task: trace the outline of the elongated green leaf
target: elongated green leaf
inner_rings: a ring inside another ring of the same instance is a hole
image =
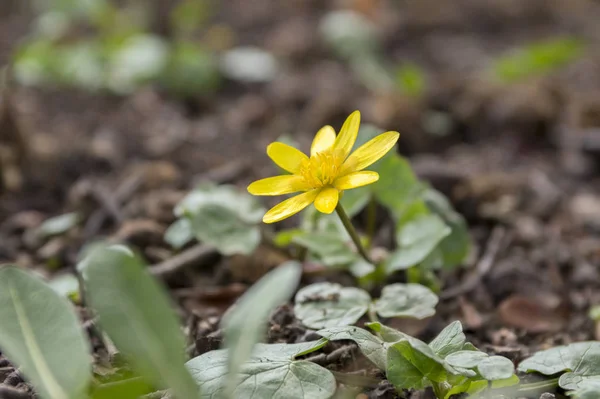
[[[237,377],[241,366],[249,357],[255,344],[262,338],[265,332],[267,319],[273,310],[291,297],[300,280],[302,268],[298,262],[287,262],[266,275],[245,294],[241,297],[236,306],[224,318],[222,324],[225,330],[225,340],[231,355],[228,362],[229,373],[228,380],[229,393],[233,391],[237,381]]]
[[[79,222],[80,218],[77,213],[68,213],[48,219],[41,224],[38,229],[39,234],[43,237],[46,237],[63,234],[73,227]]]
[[[368,310],[371,300],[369,294],[365,291],[361,289],[353,287],[343,287],[338,284],[323,282],[305,287],[298,292],[295,298],[295,304],[294,311],[297,318],[301,320],[304,325],[311,328],[324,328],[338,326],[350,325],[356,323]]]
[[[88,296],[92,306],[99,314],[101,325],[116,345],[130,360],[135,369],[150,382],[158,388],[170,388],[177,398],[194,398],[198,396],[198,388],[184,366],[185,360],[185,341],[179,327],[179,323],[171,308],[165,292],[145,270],[141,260],[123,247],[111,247],[93,251],[84,262]]]
[[[52,399],[78,399],[84,394],[91,377],[91,363],[90,350],[73,307],[68,301],[39,279],[15,267],[0,268],[0,348],[12,362],[20,367],[27,379],[31,381],[41,398]]]
[[[295,359],[297,356],[304,355],[321,348],[326,344],[327,340],[318,341],[295,344],[257,344],[249,360],[240,366],[241,373],[244,377],[236,387],[232,397],[236,398],[259,399],[265,398],[284,399],[290,398],[309,399],[326,399],[331,397],[335,391],[336,386],[335,379],[330,371],[314,363]],[[210,399],[223,397],[227,375],[229,354],[227,348],[206,353],[189,361],[187,366],[194,378],[202,388],[202,398]]]

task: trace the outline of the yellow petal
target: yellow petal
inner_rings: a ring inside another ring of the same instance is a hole
[[[323,213],[328,214],[332,213],[336,207],[338,203],[339,197],[339,191],[335,188],[324,188],[315,199],[315,206],[317,210]]]
[[[354,172],[341,177],[337,179],[334,184],[338,190],[347,190],[359,187],[370,184],[376,182],[379,178],[378,172],[368,171],[362,171],[360,172]]]
[[[349,155],[356,140],[359,128],[360,122],[360,111],[354,111],[346,120],[343,125],[335,141],[333,147],[340,150],[344,159]]]
[[[268,195],[266,196],[287,194],[300,191],[305,191],[309,189],[309,187],[306,183],[303,177],[295,175],[283,175],[262,179],[251,183],[248,187],[248,192],[253,195]]]
[[[359,171],[369,166],[381,158],[394,147],[399,137],[399,133],[391,131],[379,135],[366,143],[353,152],[344,163],[340,172],[340,176],[351,172]]]
[[[296,173],[298,172],[303,161],[309,159],[306,155],[296,148],[280,142],[273,142],[267,148],[267,154],[279,167],[291,173]]]
[[[319,193],[321,189],[315,189],[305,193],[297,195],[282,202],[272,208],[264,215],[263,220],[264,223],[275,223],[291,216],[301,211],[313,202]]]
[[[329,126],[325,126],[318,131],[313,140],[311,147],[311,157],[318,153],[326,150],[330,148],[334,144],[336,137],[335,131],[333,127]]]

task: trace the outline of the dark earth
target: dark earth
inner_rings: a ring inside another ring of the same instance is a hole
[[[466,267],[440,273],[443,286],[436,315],[424,321],[390,325],[428,341],[453,320],[461,320],[469,339],[483,351],[509,357],[516,363],[540,349],[578,341],[600,339],[600,328],[588,316],[589,307],[600,303],[600,55],[600,2],[589,0],[455,0],[381,1],[359,0],[223,0],[213,22],[231,27],[235,45],[257,45],[285,60],[281,73],[270,83],[253,84],[227,81],[214,96],[182,99],[148,86],[126,97],[56,88],[36,89],[11,85],[0,97],[0,260],[50,274],[73,269],[82,244],[102,238],[134,246],[146,257],[154,274],[168,285],[189,339],[190,357],[218,347],[222,338],[218,326],[220,315],[255,281],[287,257],[265,243],[252,257],[222,257],[196,243],[177,253],[162,239],[166,228],[174,221],[173,206],[201,180],[245,186],[254,179],[273,175],[275,170],[265,153],[265,146],[286,132],[307,149],[316,130],[327,123],[339,128],[347,114],[360,108],[364,121],[401,133],[399,152],[410,159],[417,174],[446,195],[469,222],[475,248]],[[351,7],[374,20],[379,29],[385,58],[389,64],[412,61],[424,68],[428,81],[426,93],[417,99],[398,93],[366,88],[343,60],[335,56],[319,38],[318,21],[329,9]],[[565,35],[583,38],[588,46],[580,59],[553,73],[529,78],[519,83],[499,84],[487,75],[490,61],[520,44]],[[373,371],[354,345],[336,341],[311,359],[335,371],[355,374],[363,387],[357,398],[401,398],[383,376]],[[4,0],[0,12],[0,65],[9,62],[10,55],[29,28],[31,16],[18,0]],[[271,317],[267,342],[297,342],[317,338],[297,321],[290,306],[282,306]],[[85,216],[81,226],[65,235],[41,242],[29,234],[47,218],[76,210]],[[26,388],[17,371],[0,354],[0,398],[30,397],[30,393],[4,393],[3,386]],[[318,265],[307,265],[303,285],[328,278],[352,285],[350,276],[324,276],[314,272]],[[443,135],[433,133],[429,121],[441,117],[444,123]],[[391,240],[384,220],[380,220],[382,246]],[[405,393],[405,398],[432,398],[431,392]],[[107,351],[98,345],[96,356],[100,363]],[[293,226],[294,218],[275,227]]]

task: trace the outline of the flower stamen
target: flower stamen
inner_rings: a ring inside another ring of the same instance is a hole
[[[312,188],[320,188],[333,185],[334,182],[339,175],[344,160],[342,151],[337,150],[325,150],[327,151],[320,152],[303,161],[299,173]]]

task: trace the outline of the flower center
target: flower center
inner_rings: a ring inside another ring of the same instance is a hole
[[[312,156],[307,160],[303,161],[300,170],[300,175],[304,178],[306,182],[314,188],[319,188],[332,185],[341,170],[341,166],[344,161],[342,152],[339,150],[326,150]]]

